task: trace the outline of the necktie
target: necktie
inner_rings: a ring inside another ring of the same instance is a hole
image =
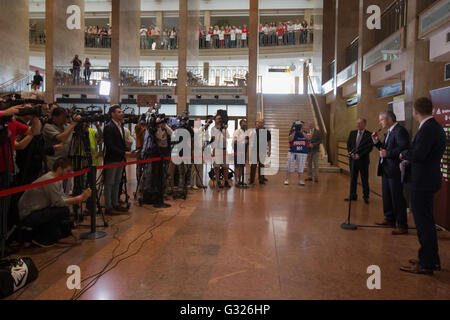
[[[358,131],[358,134],[356,143],[356,147],[358,148],[360,143],[362,139],[363,134],[362,133],[361,131]]]
[[[385,148],[387,147],[387,143],[391,132],[389,129],[388,132],[386,136],[384,144]],[[385,162],[384,161],[384,158],[381,158],[381,163]]]

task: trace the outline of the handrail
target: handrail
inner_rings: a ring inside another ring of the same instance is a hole
[[[29,73],[28,75],[24,75],[18,76],[15,78],[9,80],[5,82],[0,84],[0,90],[3,90],[14,85],[19,82],[31,76],[30,75]]]
[[[326,138],[328,134],[322,114],[320,110],[318,101],[316,93],[314,89],[313,83],[311,78],[312,77],[308,75],[309,84],[311,87],[313,93],[312,96],[314,100],[311,99],[311,95],[307,94],[311,100],[311,104],[313,108],[315,115],[316,115],[315,120],[317,126],[318,126],[322,133],[323,137],[323,142],[321,146],[321,152],[323,157],[321,158],[327,157],[327,149]]]

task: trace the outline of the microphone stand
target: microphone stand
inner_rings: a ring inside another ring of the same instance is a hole
[[[351,213],[352,195],[352,191],[351,193],[352,187],[352,180],[354,169],[354,165],[355,161],[353,157],[356,150],[356,148],[350,152],[348,156],[351,164],[350,167],[350,187],[348,212],[348,217],[346,222],[341,224],[341,228],[345,230],[357,230],[357,226],[353,224],[351,224]]]

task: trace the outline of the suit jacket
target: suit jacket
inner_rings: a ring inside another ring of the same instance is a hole
[[[310,143],[315,145],[311,148],[310,152],[319,152],[320,150],[320,145],[322,144],[323,140],[323,136],[321,131],[317,129],[314,129],[314,132],[311,138]]]
[[[425,122],[416,135],[409,149],[402,152],[403,157],[409,164],[406,171],[405,180],[406,187],[411,190],[420,191],[436,192],[442,187],[442,175],[440,165],[442,158],[446,148],[446,133],[441,126],[434,118]]]
[[[397,124],[393,129],[386,144],[386,139],[387,133],[385,136],[384,142],[379,141],[375,146],[379,149],[384,149],[388,152],[382,163],[380,158],[378,169],[378,176],[385,176],[388,178],[392,178],[401,177],[400,165],[400,161],[399,157],[401,152],[407,149],[409,145],[409,134],[406,129],[399,124]]]
[[[360,156],[359,162],[366,164],[370,164],[370,154],[373,149],[373,142],[371,136],[372,133],[366,130],[364,131],[363,136],[358,147],[356,147],[357,138],[358,130],[355,130],[350,133],[347,143],[347,149],[349,153],[354,153]]]
[[[123,127],[121,127],[123,135],[120,132],[118,128],[115,123],[111,120],[110,122],[106,124],[103,133],[104,137],[105,153],[104,159],[105,163],[122,162],[125,158],[125,153],[128,149],[126,145],[124,137],[125,135]]]

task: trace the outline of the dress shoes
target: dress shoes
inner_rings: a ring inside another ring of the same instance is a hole
[[[408,229],[401,228],[397,228],[392,231],[392,235],[403,235],[408,234]]]
[[[395,228],[395,223],[391,221],[387,220],[383,220],[382,222],[375,222],[375,224],[379,226],[383,226]]]
[[[369,203],[369,198],[364,198],[364,200],[365,204],[369,204],[370,202]]]
[[[410,259],[408,262],[412,265],[419,265],[419,261],[415,259]],[[432,269],[435,271],[441,271],[441,268],[440,264],[436,264],[434,268]]]
[[[400,270],[406,272],[416,274],[433,275],[434,273],[432,269],[427,269],[423,267],[419,264],[417,264],[413,265],[400,267]]]
[[[307,182],[311,182],[314,180],[312,178],[308,178],[304,180]]]

